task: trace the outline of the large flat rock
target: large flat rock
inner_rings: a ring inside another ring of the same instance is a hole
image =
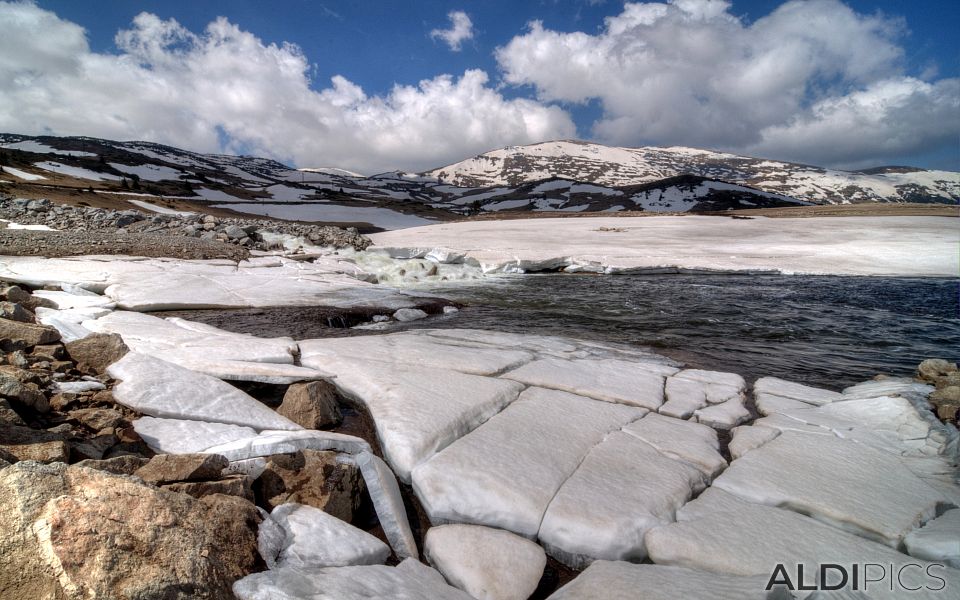
[[[413,487],[432,523],[461,522],[503,528],[531,538],[536,536],[546,508],[559,488],[576,469],[588,452],[610,432],[641,416],[644,411],[634,407],[597,401],[560,391],[530,388],[505,410],[416,468],[413,473]]]

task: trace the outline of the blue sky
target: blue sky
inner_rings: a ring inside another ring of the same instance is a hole
[[[555,137],[575,137],[619,145],[689,145],[841,167],[900,164],[960,170],[960,41],[960,3],[893,0],[818,0],[802,2],[678,0],[670,5],[628,5],[610,0],[437,2],[190,1],[39,1],[35,3],[0,3],[0,25],[20,31],[0,44],[0,77],[0,99],[9,109],[0,109],[0,129],[26,133],[84,134],[120,138],[145,138],[203,151],[253,152],[305,166],[328,164],[369,171],[391,168],[420,169],[461,159],[494,147]],[[470,24],[457,43],[443,40],[454,12],[464,13]],[[227,18],[214,33],[207,28],[220,17]]]

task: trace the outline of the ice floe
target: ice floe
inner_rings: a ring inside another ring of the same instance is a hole
[[[805,565],[805,584],[812,584],[820,563],[827,562],[848,565],[870,563],[886,566],[887,579],[869,586],[866,591],[870,599],[904,598],[904,588],[890,590],[890,564],[898,570],[908,564],[919,564],[920,568],[908,568],[901,571],[901,585],[918,590],[915,597],[933,599],[943,595],[922,586],[942,584],[926,576],[925,568],[929,567],[936,576],[943,579],[948,590],[960,589],[960,571],[936,565],[901,553],[888,546],[863,538],[790,510],[754,504],[739,499],[712,486],[677,512],[677,522],[653,529],[646,534],[645,541],[651,559],[656,563],[731,575],[771,577],[778,562],[795,574],[797,564]]]
[[[936,516],[939,506],[948,500],[915,475],[895,456],[852,441],[832,436],[815,436],[786,430],[781,435],[734,461],[713,483],[714,487],[755,503],[789,508],[834,526],[896,548],[911,530]]]
[[[540,546],[524,538],[503,530],[471,525],[441,525],[427,530],[424,546],[424,554],[429,563],[441,573],[450,584],[466,592],[478,600],[525,600],[536,590],[546,564],[546,555]]]
[[[377,538],[315,507],[294,503],[277,506],[261,524],[258,537],[259,551],[269,568],[298,567],[333,567],[382,564],[390,554],[389,548]]]
[[[299,425],[279,415],[247,394],[220,380],[144,354],[131,352],[108,367],[109,376],[122,381],[112,390],[116,401],[146,415],[158,417],[218,422],[250,427],[258,430],[269,429],[292,430],[301,429]]]
[[[728,464],[719,452],[719,443],[716,431],[706,425],[670,418],[654,413],[650,413],[644,417],[625,426],[623,431],[645,442],[667,457],[687,462],[702,471],[708,479],[712,479],[722,471]]]
[[[0,260],[0,278],[33,286],[73,284],[104,295],[124,310],[151,311],[196,308],[224,308],[286,306],[327,306],[345,308],[376,306],[394,310],[416,306],[417,302],[413,296],[361,281],[350,274],[355,268],[330,259],[316,264],[279,257],[255,258],[237,263],[227,260],[190,260],[113,256],[95,256],[53,259],[3,256]]]
[[[926,524],[923,528],[911,532],[904,540],[907,552],[911,555],[926,560],[944,562],[954,568],[960,569],[960,508],[954,508]]]
[[[132,425],[137,433],[151,449],[158,453],[181,454],[199,453],[210,447],[256,436],[256,431],[249,427],[221,423],[190,420],[157,418],[146,416],[133,421]]]
[[[603,401],[626,404],[655,411],[663,402],[664,376],[673,374],[678,369],[655,363],[648,365],[641,362],[609,359],[601,360],[564,360],[552,358],[545,358],[524,365],[503,376],[529,385],[561,390]]]
[[[673,566],[627,563],[600,560],[593,563],[571,582],[550,596],[548,600],[634,600],[641,596],[645,600],[774,600],[791,598],[792,594],[773,595],[765,590],[768,577],[763,576],[747,577],[719,574]]]
[[[414,559],[407,559],[394,568],[382,565],[320,568],[283,568],[252,574],[234,583],[233,591],[239,600],[307,599],[312,600],[367,600],[374,598],[449,600],[472,600],[469,595],[447,584],[439,573]]]
[[[294,365],[294,355],[297,351],[297,344],[290,338],[259,338],[254,336],[234,333],[206,325],[177,318],[162,318],[129,311],[116,311],[97,319],[83,322],[83,326],[90,331],[119,334],[130,349],[222,379],[254,381],[278,384],[329,377],[328,372]]]
[[[644,413],[642,409],[592,400],[564,392],[530,387],[512,404],[469,434],[461,438],[416,468],[413,473],[413,487],[433,524],[456,522],[477,524],[506,529],[527,537],[535,538],[547,507],[559,488],[576,469],[588,452],[610,432],[639,417]]]
[[[706,478],[702,472],[689,463],[668,458],[636,437],[620,430],[609,435],[589,452],[573,474],[562,484],[549,504],[539,529],[539,539],[551,556],[574,568],[582,568],[595,559],[640,561],[646,557],[644,534],[650,529],[673,521],[675,511],[706,486]]]
[[[377,514],[381,526],[395,554],[400,558],[418,558],[419,554],[414,537],[407,518],[402,496],[394,474],[383,460],[368,451],[357,453],[354,460],[360,469]]]
[[[587,264],[603,272],[654,270],[777,271],[792,273],[854,275],[955,276],[960,269],[954,225],[948,217],[905,217],[891,220],[882,217],[818,218],[758,218],[732,221],[724,216],[666,216],[654,218],[532,219],[446,223],[371,235],[377,247],[388,249],[416,247],[427,253],[436,246],[463,253],[489,273],[552,269]]]

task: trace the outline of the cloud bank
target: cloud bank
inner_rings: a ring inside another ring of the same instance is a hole
[[[459,76],[439,75],[412,85],[397,85],[385,96],[370,96],[344,76],[334,76],[328,87],[313,90],[308,60],[297,46],[267,44],[223,18],[210,23],[201,34],[192,33],[176,22],[145,13],[136,16],[130,29],[118,32],[115,42],[120,54],[91,53],[83,29],[31,4],[0,2],[0,131],[37,134],[88,135],[123,140],[142,139],[205,152],[244,152],[291,161],[301,166],[338,166],[369,173],[397,168],[426,169],[506,144],[519,144],[575,135],[575,124],[564,110],[526,99],[506,99],[489,85],[487,73],[469,69]]]
[[[397,84],[386,94],[370,95],[342,74],[325,83],[310,80],[312,65],[296,44],[268,44],[221,17],[198,33],[175,22],[144,12],[115,37],[116,53],[91,52],[84,29],[30,3],[0,3],[0,131],[150,140],[204,152],[242,152],[269,156],[301,166],[338,166],[369,173],[398,168],[413,170],[435,167],[501,146],[578,136],[570,110],[579,103],[598,102],[603,115],[580,129],[579,136],[615,145],[691,145],[833,166],[866,166],[949,147],[960,135],[960,79],[924,79],[907,74],[901,41],[907,30],[904,22],[881,15],[860,15],[837,0],[790,1],[752,23],[737,17],[729,2],[717,0],[674,0],[669,3],[628,3],[596,33],[552,31],[536,21],[495,51],[501,81],[471,68],[458,75],[440,74],[411,85]],[[451,28],[431,33],[455,50],[473,34],[467,14],[450,12]],[[505,95],[503,85],[517,87]]]
[[[507,83],[532,86],[542,102],[580,103],[599,99],[604,115],[591,126],[593,138],[617,145],[678,144],[738,150],[823,164],[871,163],[955,142],[960,130],[960,79],[927,82],[904,75],[903,50],[898,41],[905,32],[904,22],[879,15],[860,15],[836,0],[790,1],[750,25],[731,14],[731,3],[721,0],[674,0],[669,3],[626,4],[622,13],[606,19],[604,30],[596,34],[552,32],[537,21],[495,53]]]

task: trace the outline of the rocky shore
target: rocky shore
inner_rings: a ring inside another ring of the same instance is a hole
[[[149,235],[175,238],[175,242],[197,248],[198,244],[186,241],[192,238],[205,242],[222,242],[249,249],[266,250],[284,249],[284,239],[301,238],[307,243],[321,247],[365,249],[372,243],[354,228],[345,229],[291,222],[256,219],[224,218],[199,214],[164,214],[130,209],[121,211],[89,207],[75,207],[52,203],[48,200],[31,200],[0,197],[0,218],[24,225],[36,225],[74,233],[116,234],[121,237],[110,237],[91,240],[90,244],[109,247],[113,244],[149,245],[148,239],[139,236]],[[6,254],[65,256],[97,252],[77,252],[81,237],[71,237],[72,246],[67,250],[57,254],[56,245],[42,246],[38,252],[36,246],[12,244],[7,252],[10,238],[0,240]],[[175,247],[174,241],[156,242],[169,250]],[[145,256],[164,256],[159,249]],[[125,248],[110,253],[127,253]]]
[[[870,587],[869,598],[896,598],[908,588],[929,599],[960,589],[960,486],[957,481],[960,373],[955,362],[924,360],[914,377],[882,377],[834,392],[767,376],[749,384],[740,374],[690,368],[643,348],[569,338],[465,329],[421,329],[354,337],[299,339],[236,334],[189,318],[191,310],[287,306],[348,308],[379,323],[432,318],[453,308],[428,298],[373,284],[358,264],[333,255],[268,256],[241,243],[209,242],[250,253],[243,261],[105,256],[58,258],[0,255],[0,426],[0,599],[322,598],[543,599],[634,598],[639,590],[654,598],[769,598],[767,584],[777,562],[815,572],[820,563],[887,565],[901,588]],[[458,260],[451,252],[435,259],[441,264]],[[780,597],[802,597],[781,586]]]

